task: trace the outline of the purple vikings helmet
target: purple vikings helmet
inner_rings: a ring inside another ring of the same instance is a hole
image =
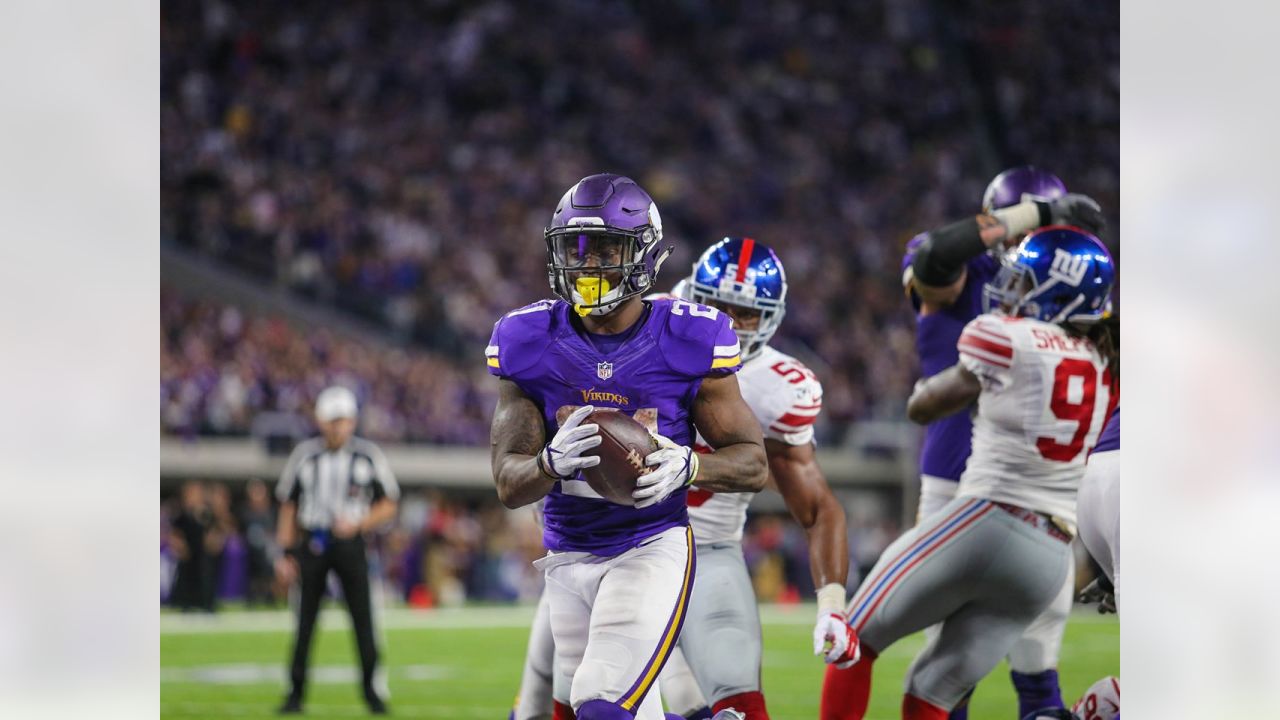
[[[706,250],[694,265],[685,290],[685,296],[697,303],[708,305],[728,304],[754,309],[762,313],[755,331],[734,327],[743,348],[742,360],[746,362],[760,353],[779,327],[785,314],[786,278],[784,269],[776,253],[769,247],[750,238],[732,238],[726,237]]]
[[[1050,323],[1088,325],[1105,318],[1111,311],[1110,293],[1114,282],[1115,270],[1112,258],[1105,246],[1094,236],[1078,228],[1058,225],[1042,228],[1031,233],[1007,255],[997,276],[984,287],[984,307],[987,312],[1001,310],[1011,316],[1031,317]]]
[[[662,264],[674,248],[658,248],[663,236],[661,218],[651,197],[632,180],[623,176],[605,173],[585,177],[567,191],[560,201],[544,234],[547,245],[549,282],[554,293],[572,305],[579,316],[607,314],[628,298],[651,289]]]
[[[1048,201],[1059,198],[1067,194],[1067,187],[1056,175],[1032,166],[1027,165],[1011,168],[1002,172],[991,181],[985,190],[982,202],[982,210],[986,213],[1030,200]]]

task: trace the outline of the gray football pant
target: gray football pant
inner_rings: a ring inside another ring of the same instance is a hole
[[[515,720],[550,720],[553,714],[554,645],[551,631],[549,605],[545,591],[540,597],[529,639],[521,686],[518,694],[514,716]],[[568,687],[560,695],[568,696]]]
[[[1059,661],[1064,632],[1074,601],[1075,592],[1074,563],[1069,563],[1069,569],[1058,595],[1046,610],[1029,625],[1027,629],[1011,649],[1007,657],[1010,669],[1019,673],[1034,674],[1057,668]],[[930,517],[954,499],[959,482],[922,474],[921,492],[917,520]],[[926,638],[930,640],[937,634],[939,627],[926,628]]]
[[[850,622],[865,646],[880,654],[899,639],[941,622],[941,628],[911,665],[905,683],[906,692],[948,710],[996,666],[1035,618],[1057,598],[1071,562],[1070,544],[1049,534],[1047,518],[1036,516],[1030,521],[1016,517],[988,500],[959,497],[895,541],[883,554],[852,599]]]
[[[740,542],[724,542],[697,546],[696,578],[686,618],[679,641],[679,647],[708,705],[730,696],[759,690],[762,649],[761,626],[754,592]],[[695,708],[676,708],[672,709],[689,710]]]

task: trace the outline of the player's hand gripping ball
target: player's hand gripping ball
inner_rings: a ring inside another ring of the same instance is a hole
[[[652,470],[645,465],[645,458],[659,448],[657,442],[642,424],[623,412],[613,410],[599,409],[590,414],[585,421],[598,426],[602,442],[595,448],[586,451],[584,455],[600,457],[600,461],[597,465],[583,469],[583,476],[591,488],[607,500],[621,505],[634,506],[636,502],[632,495],[636,488],[636,480]]]

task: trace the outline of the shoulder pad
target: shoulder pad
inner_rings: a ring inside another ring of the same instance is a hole
[[[741,367],[741,348],[728,316],[713,308],[681,299],[661,299],[653,301],[653,312],[665,314],[660,323],[661,331],[660,345],[668,365],[678,372],[694,377],[734,373]]]
[[[813,373],[800,361],[783,353],[776,352],[766,359],[770,364],[768,373],[762,379],[768,380],[764,390],[768,396],[757,399],[759,418],[765,430],[765,437],[793,445],[807,444],[813,440],[813,425],[821,412],[823,391],[821,383]],[[744,398],[748,391],[744,386]]]
[[[488,370],[493,375],[514,379],[538,364],[548,345],[548,335],[553,326],[555,301],[543,300],[510,312],[498,320],[485,353]]]
[[[985,387],[1003,388],[1011,382],[1017,344],[1014,339],[1013,329],[1002,317],[986,314],[977,317],[966,325],[957,344],[960,362],[963,366],[982,380]]]

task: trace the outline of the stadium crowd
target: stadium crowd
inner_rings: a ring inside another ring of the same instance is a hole
[[[545,554],[540,530],[531,509],[507,510],[493,498],[462,497],[435,490],[407,489],[402,498],[397,519],[387,531],[374,537],[370,570],[389,599],[415,607],[461,604],[465,601],[536,601],[542,589],[542,576],[531,563]],[[224,601],[253,605],[278,605],[284,602],[286,588],[273,577],[272,560],[279,551],[275,541],[276,510],[267,484],[255,479],[238,489],[219,482],[189,481],[161,500],[161,602],[176,609],[212,612]],[[744,552],[759,599],[766,601],[797,601],[813,594],[805,532],[787,516],[767,513],[751,516],[744,537]],[[853,583],[899,531],[895,523],[865,514],[850,516],[850,536],[854,566],[849,574]]]
[[[987,176],[1007,164],[1034,161],[1099,199],[1113,215],[1118,202],[1118,33],[1105,31],[1059,43],[1061,27],[1109,28],[1117,19],[1112,8],[1090,3],[803,3],[787,0],[724,4],[445,2],[305,6],[178,1],[161,7],[161,237],[315,301],[374,321],[410,349],[376,348],[171,296],[164,298],[163,428],[170,433],[244,432],[254,409],[297,410],[317,388],[343,374],[361,390],[370,438],[483,444],[491,400],[474,371],[493,322],[502,312],[547,295],[541,231],[560,193],[582,175],[606,169],[631,174],[655,197],[676,252],[662,277],[674,284],[700,248],[726,234],[750,234],[778,248],[793,282],[790,311],[776,342],[813,366],[826,386],[827,441],[861,418],[899,418],[915,372],[912,322],[898,284],[900,251],[911,234],[975,210]],[[999,78],[989,92],[971,80],[979,70]],[[1114,77],[1104,86],[1072,78]],[[1047,56],[1036,49],[1052,41],[1058,51]]]
[[[495,390],[479,362],[457,363],[438,354],[363,343],[322,328],[301,329],[276,316],[253,316],[235,306],[188,299],[166,289],[161,295],[161,422],[164,433],[183,436],[247,434],[259,412],[273,411],[309,419],[315,395],[326,386],[340,383],[356,391],[361,405],[360,434],[375,441],[406,441],[483,446],[487,441]]]

